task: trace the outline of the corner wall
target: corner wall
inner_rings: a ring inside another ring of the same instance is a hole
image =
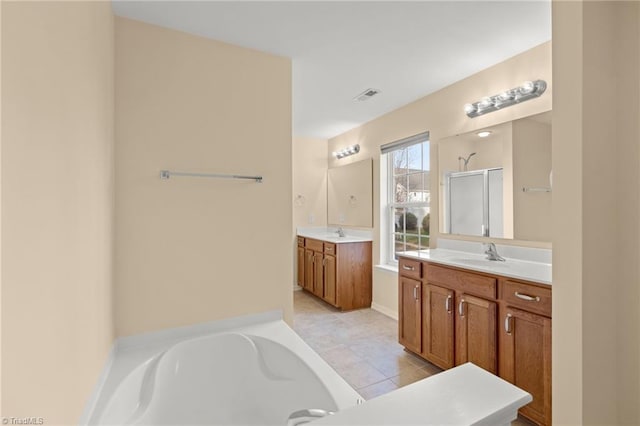
[[[553,424],[640,424],[640,267],[638,261],[640,257],[640,151],[638,145],[640,138],[640,6],[637,2],[597,1],[571,2],[553,1],[553,67],[556,89],[554,93],[553,158],[554,180],[553,201],[553,330]]]
[[[293,218],[294,228],[301,227],[327,226],[327,166],[328,162],[327,151],[328,141],[324,139],[295,137],[293,141],[293,206],[294,214]]]
[[[105,361],[114,337],[112,305],[113,125],[113,20],[110,2],[10,2],[2,1],[2,151],[1,155],[2,251],[2,322],[2,415],[6,417],[42,417],[45,424],[76,424]]]
[[[293,268],[292,195],[291,62],[287,59],[123,18],[116,18],[116,211],[115,312],[117,336],[123,336],[281,308],[289,321],[292,314],[291,280]],[[220,179],[175,177],[165,181],[158,178],[161,169],[180,171],[264,176],[263,182]]]

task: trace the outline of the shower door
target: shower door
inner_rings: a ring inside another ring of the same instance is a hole
[[[447,213],[445,220],[445,232],[462,235],[501,237],[503,233],[503,213],[502,209],[503,189],[502,168],[463,172],[449,173],[445,175],[445,208]]]

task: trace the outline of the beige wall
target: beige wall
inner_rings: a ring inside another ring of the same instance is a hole
[[[3,128],[2,123],[2,102],[0,101],[0,417],[4,415],[2,400],[3,400],[2,387],[2,364],[1,360],[2,356],[2,279],[1,268],[2,270],[2,190],[1,178],[2,174],[2,133],[1,129]],[[2,3],[0,3],[0,100],[2,99],[2,47]]]
[[[521,188],[544,188],[549,187],[549,176],[552,165],[552,158],[551,125],[530,119],[521,119],[513,122],[513,186],[512,190],[513,198],[514,235],[517,240],[552,241],[552,225],[551,192],[523,192]]]
[[[357,143],[362,147],[359,153],[338,161],[329,156],[329,167],[373,157],[374,206],[380,206],[380,145],[426,131],[430,131],[431,149],[431,194],[438,194],[437,164],[439,140],[450,136],[475,130],[551,110],[553,87],[551,75],[551,42],[543,44],[465,79],[334,138],[329,140],[327,155],[341,147]],[[519,85],[525,80],[544,79],[548,85],[547,92],[539,98],[482,116],[471,119],[464,114],[463,108],[465,104]],[[381,269],[374,273],[373,303],[392,315],[397,312],[397,276]],[[374,263],[380,263],[380,207],[374,207]],[[433,196],[431,206],[431,229],[434,243],[439,235],[438,198]],[[549,243],[537,243],[506,240],[498,240],[502,243],[549,247]],[[481,241],[482,238],[466,238]]]
[[[639,5],[635,2],[575,2],[553,1],[553,28],[554,114],[552,134],[553,140],[553,264],[558,265],[553,272],[553,384],[554,424],[640,424],[640,290],[639,249],[640,183],[639,127],[640,67]]]
[[[291,319],[292,307],[291,283],[293,235],[292,231],[291,60],[126,19],[116,18],[116,217],[115,312],[117,336],[122,336],[267,310],[282,309],[287,319]],[[160,169],[264,176],[264,182],[175,177],[165,181],[159,179]]]
[[[321,226],[327,226],[327,166],[328,162],[327,149],[327,139],[322,139],[295,137],[293,141],[293,197],[294,201],[293,214],[294,229],[298,227]]]
[[[113,157],[113,23],[110,3],[86,2],[2,2],[2,342],[2,408],[4,417],[42,416],[46,424],[75,424],[104,364],[113,336],[111,271],[112,267]]]
[[[329,169],[327,173],[327,223],[333,226],[343,226],[361,228],[372,228],[372,160],[368,158],[360,161]]]

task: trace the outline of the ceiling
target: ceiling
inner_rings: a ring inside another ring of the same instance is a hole
[[[293,66],[293,136],[331,138],[497,63],[551,39],[551,0],[531,1],[350,1],[134,1],[113,0],[113,8],[116,15],[138,20],[291,58]],[[356,101],[352,99],[368,88],[380,89],[381,93],[366,101]]]

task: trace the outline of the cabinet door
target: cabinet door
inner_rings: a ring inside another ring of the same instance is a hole
[[[302,247],[297,247],[297,285],[304,288],[305,274],[304,275],[305,268],[305,249]]]
[[[323,281],[324,277],[323,264],[323,254],[320,252],[313,252],[314,261],[314,265],[313,276],[314,274],[313,283],[313,293],[319,297],[323,297]]]
[[[421,315],[421,282],[416,280],[400,276],[399,281],[399,343],[407,348],[407,349],[416,353],[421,353],[422,349],[421,341],[422,337],[421,324],[422,326]]]
[[[450,368],[454,366],[454,293],[452,290],[426,283],[423,287],[423,298],[422,315],[424,323],[423,334],[423,355],[433,363],[444,369]]]
[[[520,410],[521,414],[542,425],[551,425],[551,319],[543,316],[504,306],[501,310],[501,318],[503,322],[500,334],[500,357],[499,372],[501,377],[528,392],[533,396],[533,401]]]
[[[461,293],[456,299],[457,313],[455,324],[455,355],[456,365],[470,362],[492,373],[497,375],[497,332],[496,328],[497,316],[497,303]]]
[[[305,256],[304,277],[303,288],[309,291],[313,292],[314,274],[314,252],[309,249],[305,249]]]
[[[337,304],[336,303],[336,260],[335,256],[325,255],[324,258],[324,300],[333,305]]]

